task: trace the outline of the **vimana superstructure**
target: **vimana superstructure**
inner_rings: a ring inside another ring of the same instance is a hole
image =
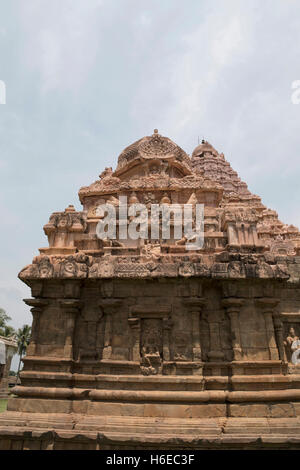
[[[21,375],[21,384],[14,388],[14,397],[9,399],[8,410],[0,415],[0,449],[203,449],[300,448],[300,233],[295,226],[282,224],[276,212],[264,206],[259,197],[251,193],[223,156],[204,140],[189,157],[177,144],[155,131],[153,135],[142,138],[125,149],[119,157],[116,169],[106,168],[94,183],[78,191],[83,210],[79,212],[70,206],[62,212],[53,213],[44,228],[50,244],[18,275],[31,289],[32,298],[24,300],[33,314],[32,335]],[[118,213],[120,197],[126,197],[129,204],[143,203],[150,212],[152,204],[204,205],[204,243],[201,249],[187,250],[187,238],[175,239],[172,223],[169,238],[127,239],[114,239],[98,239],[97,228],[99,217],[97,206],[110,203]]]

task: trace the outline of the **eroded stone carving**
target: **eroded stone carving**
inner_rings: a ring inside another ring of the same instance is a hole
[[[162,369],[163,338],[162,333],[162,319],[142,319],[141,334],[141,370],[144,375],[153,375],[161,373]]]

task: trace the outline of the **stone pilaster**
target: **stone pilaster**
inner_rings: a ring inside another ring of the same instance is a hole
[[[172,323],[168,317],[164,317],[163,320],[163,360],[165,361],[169,361],[170,359],[170,332],[172,325]]]
[[[122,301],[119,299],[108,298],[110,299],[102,299],[99,303],[99,305],[103,311],[105,315],[104,340],[104,346],[102,355],[102,359],[110,359],[112,355],[112,345],[113,323],[113,316],[121,305]]]
[[[278,347],[279,359],[285,362],[287,362],[286,354],[284,346],[283,331],[283,325],[281,317],[279,313],[275,312],[273,315],[274,326],[275,330],[275,334],[277,346]]]
[[[191,298],[187,300],[187,302],[189,307],[189,311],[191,315],[192,325],[192,341],[193,361],[197,362],[202,360],[202,356],[200,336],[200,322],[203,304],[204,304],[204,299],[200,298]]]
[[[82,305],[82,302],[76,299],[64,299],[60,301],[60,305],[64,313],[66,320],[65,333],[64,356],[66,358],[73,359],[73,346],[74,334],[76,322],[76,317],[78,314]]]
[[[112,335],[112,315],[106,312],[105,317],[105,323],[104,340],[104,344],[102,356],[102,359],[110,359],[112,354],[112,347],[111,343]]]
[[[230,319],[231,330],[232,338],[232,345],[234,360],[238,361],[242,360],[242,350],[240,329],[239,316],[240,310],[244,302],[243,299],[233,298],[227,298],[222,301],[225,308]]]
[[[265,320],[267,341],[269,352],[269,360],[279,360],[279,354],[276,343],[275,338],[275,332],[274,328],[273,315],[276,316],[275,308],[279,302],[279,300],[274,298],[259,298],[261,299],[256,299],[256,303],[261,310],[264,316]]]
[[[214,321],[214,317],[212,320],[211,318],[209,322],[210,342],[210,351],[208,352],[208,356],[211,362],[212,361],[219,361],[224,359],[224,354],[221,347],[220,336],[220,325],[218,321]]]
[[[239,245],[239,241],[237,229],[236,224],[232,222],[229,222],[227,226],[227,228],[228,244],[231,246],[237,246]]]
[[[30,299],[24,299],[25,304],[31,307],[31,311],[33,319],[32,322],[30,343],[27,348],[27,356],[33,356],[37,354],[37,348],[39,332],[40,315],[41,315],[45,307],[49,303],[48,300],[39,298],[34,298]]]
[[[136,317],[131,317],[127,319],[131,328],[132,345],[131,346],[131,357],[132,361],[136,362],[140,362],[141,358],[140,349],[141,325],[141,323],[140,318]]]
[[[209,329],[209,341],[210,345],[208,354],[207,355],[210,362],[219,362],[224,360],[224,355],[221,344],[220,319],[218,312],[209,311],[204,312],[204,317],[208,323]]]
[[[258,237],[256,224],[251,224],[250,227],[250,232],[252,240],[253,245],[258,246],[259,244],[259,242]]]

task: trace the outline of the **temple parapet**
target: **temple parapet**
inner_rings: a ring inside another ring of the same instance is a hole
[[[128,260],[129,255],[112,254],[99,259],[80,253],[68,256],[44,255],[36,257],[33,263],[22,270],[19,275],[20,279],[29,284],[31,280],[42,279],[72,279],[131,278],[142,278],[185,277],[231,279],[277,279],[288,280],[290,276],[289,271],[290,264],[297,267],[294,256],[289,258],[289,265],[281,259],[274,256],[255,255],[246,253],[240,256],[229,252],[222,252],[214,256],[195,255],[193,261],[187,261],[182,254],[175,253],[160,255],[152,254],[149,250],[149,254],[133,256]],[[116,251],[123,251],[116,247]]]
[[[40,254],[61,254],[63,255],[76,253],[77,250],[76,241],[80,239],[87,227],[85,214],[81,212],[76,212],[74,206],[70,205],[62,212],[55,212],[51,215],[48,223],[44,227],[44,231],[48,238],[49,246],[48,248],[40,248]]]

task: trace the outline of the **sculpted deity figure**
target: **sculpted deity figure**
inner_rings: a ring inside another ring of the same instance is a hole
[[[61,230],[65,230],[66,228],[70,226],[70,219],[69,214],[62,214],[58,217],[57,222],[57,228]]]
[[[160,354],[158,350],[154,345],[150,346],[146,346],[144,345],[141,350],[142,360],[141,367],[141,371],[143,375],[155,375],[161,373],[162,365],[162,360]]]
[[[62,277],[66,277],[70,278],[78,276],[77,275],[77,271],[78,271],[76,263],[73,257],[68,257],[68,258],[64,260],[61,266],[61,273]]]
[[[53,274],[53,266],[50,261],[48,257],[43,257],[38,264],[38,268],[39,274],[41,278],[48,278],[52,276]]]
[[[151,205],[152,204],[156,203],[156,199],[154,194],[150,192],[147,192],[144,196],[144,202],[146,205],[148,209]]]
[[[150,167],[149,172],[150,175],[156,175],[160,173],[159,167],[156,165],[154,165]]]
[[[284,340],[284,345],[286,350],[286,354],[288,362],[293,362],[293,358],[295,361],[300,352],[300,351],[296,354],[295,354],[298,349],[299,351],[300,345],[300,341],[298,336],[296,336],[295,331],[293,327],[291,327],[285,341]],[[298,359],[296,360],[300,362],[300,361]]]
[[[145,256],[146,259],[156,259],[160,257],[161,253],[161,247],[159,241],[160,240],[156,240],[152,243],[146,240],[145,239],[145,243],[141,251],[142,255]]]

